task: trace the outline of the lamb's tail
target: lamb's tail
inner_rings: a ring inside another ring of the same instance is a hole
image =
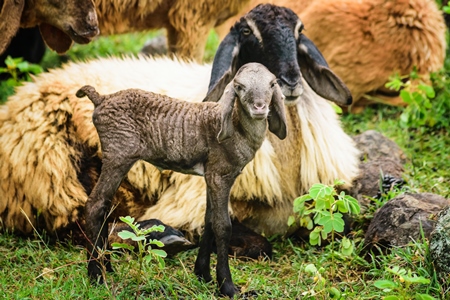
[[[94,103],[94,106],[98,106],[101,102],[103,97],[95,90],[95,88],[89,85],[86,85],[82,87],[77,91],[76,96],[79,98],[86,96]]]

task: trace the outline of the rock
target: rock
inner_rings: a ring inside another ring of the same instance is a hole
[[[408,193],[398,196],[389,201],[377,211],[376,211],[367,231],[365,237],[365,245],[370,250],[375,245],[387,247],[394,246],[402,246],[407,244],[412,241],[421,239],[421,226],[425,238],[429,238],[431,233],[435,227],[438,213],[445,207],[450,204],[450,200],[438,195],[430,193],[425,193],[415,194]]]
[[[380,133],[374,130],[369,130],[365,132],[354,137],[353,138],[356,143],[357,148],[361,151],[361,161],[374,161],[374,160],[390,158],[391,159],[396,160],[402,165],[406,163],[407,157],[401,149],[396,143],[384,136]]]
[[[168,52],[167,44],[167,40],[165,35],[161,35],[156,37],[155,37],[147,41],[142,49],[141,48],[141,53],[152,56],[157,56],[166,55]]]
[[[360,164],[360,173],[354,182],[353,186],[349,192],[353,197],[357,199],[361,208],[361,213],[366,212],[371,203],[371,198],[375,198],[381,194],[380,187],[383,183],[383,178],[388,175],[401,181],[402,175],[404,171],[403,165],[398,160],[389,158],[379,158],[375,160]],[[393,189],[392,185],[389,189]]]
[[[435,228],[430,237],[429,248],[431,257],[435,268],[438,275],[442,280],[442,282],[446,282],[449,276],[450,272],[450,206],[444,209],[438,214]]]

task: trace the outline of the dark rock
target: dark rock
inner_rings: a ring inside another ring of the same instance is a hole
[[[383,159],[379,158],[375,160],[360,164],[360,173],[354,182],[353,186],[349,192],[351,195],[357,199],[361,208],[361,213],[364,213],[370,207],[371,198],[375,198],[383,192],[388,192],[386,191],[380,191],[380,188],[383,184],[383,178],[389,176],[392,178],[397,178],[400,182],[404,170],[403,166],[397,159],[385,158]],[[394,186],[394,183],[390,188],[391,190]]]
[[[438,195],[429,193],[425,193],[415,194],[407,193],[398,196],[388,202],[378,210],[376,212],[370,224],[365,236],[365,244],[368,249],[372,249],[374,245],[385,247],[396,246],[403,246],[414,240],[421,240],[421,227],[425,238],[429,238],[436,224],[436,215],[445,207],[450,204],[450,200]]]
[[[354,137],[353,138],[356,143],[357,148],[361,151],[361,161],[372,161],[380,159],[384,159],[389,158],[393,160],[397,160],[402,165],[406,163],[407,157],[401,149],[396,143],[384,136],[380,133],[374,130],[369,130],[365,132]]]

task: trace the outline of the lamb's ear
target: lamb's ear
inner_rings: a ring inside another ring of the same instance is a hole
[[[219,45],[213,62],[210,81],[207,95],[203,101],[203,102],[210,101],[217,102],[223,93],[227,85],[234,77],[237,71],[238,57],[239,51],[238,34],[237,30],[233,27],[230,32]]]
[[[221,98],[220,99],[219,104],[220,102],[222,107],[221,122],[221,127],[217,137],[219,143],[231,137],[234,132],[234,129],[232,119],[232,114],[235,101],[237,96],[234,90],[233,86],[233,82],[230,82],[227,86]]]
[[[278,84],[275,84],[271,102],[270,107],[270,111],[268,119],[269,130],[276,135],[279,139],[283,140],[287,135],[286,115],[285,113],[284,100],[285,96],[282,93],[281,89]]]
[[[322,54],[312,41],[303,34],[300,34],[298,41],[298,60],[301,72],[303,76],[313,90],[319,95],[340,105],[350,105],[352,102],[352,97],[350,91],[340,78],[331,71]]]
[[[3,0],[3,5],[0,9],[0,30],[1,34],[0,41],[0,54],[4,52],[10,43],[12,38],[14,37],[19,29],[23,10],[25,2],[25,0]]]

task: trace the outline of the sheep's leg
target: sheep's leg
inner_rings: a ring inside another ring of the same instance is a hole
[[[212,251],[214,240],[214,233],[212,227],[211,199],[208,187],[207,189],[207,205],[205,215],[205,221],[204,232],[201,239],[199,247],[199,252],[195,264],[194,273],[201,279],[207,282],[211,282],[212,278],[210,271],[210,258]]]
[[[208,197],[211,204],[211,215],[212,225],[217,247],[217,265],[216,267],[217,279],[221,294],[232,297],[238,292],[238,290],[233,283],[229,266],[228,257],[228,250],[232,231],[231,224],[231,220],[228,211],[228,205],[231,188],[235,180],[236,176],[230,175],[223,176],[217,175],[205,176],[208,192]]]
[[[85,208],[86,234],[88,239],[87,244],[88,275],[93,279],[102,281],[102,261],[107,271],[113,271],[107,254],[102,260],[97,249],[104,249],[107,244],[108,232],[107,218],[111,208],[111,201],[123,178],[127,173],[135,162],[135,159],[129,159],[124,162],[119,159],[109,160],[104,157],[102,170],[98,181],[88,199]]]

